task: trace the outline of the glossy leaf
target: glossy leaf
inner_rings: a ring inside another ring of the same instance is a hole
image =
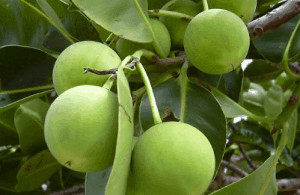
[[[39,6],[43,11],[47,17],[46,17],[49,23],[53,25],[70,43],[74,43],[74,39],[65,28],[60,20],[60,19],[57,15],[53,9],[47,2],[48,1],[42,0],[36,0]]]
[[[8,46],[0,48],[0,69],[1,67],[0,76],[1,83],[0,86],[0,107],[2,107],[28,96],[48,89],[52,89],[51,82],[51,78],[53,66],[54,66],[55,58],[39,50],[31,48],[26,47],[12,46]]]
[[[244,74],[247,77],[253,82],[259,82],[276,78],[282,71],[280,67],[280,65],[264,60],[253,60],[247,67]]]
[[[86,174],[85,183],[85,194],[88,195],[105,195],[105,188],[109,178],[111,172],[111,168],[109,168],[99,172],[88,173]]]
[[[182,77],[186,77],[183,75],[176,79],[172,79],[154,88],[154,93],[161,117],[166,121],[171,120],[179,120],[181,115],[184,122],[190,124],[198,129],[207,136],[213,147],[216,159],[216,167],[218,167],[223,156],[226,138],[226,121],[222,110],[220,106],[213,96],[205,89],[190,82],[191,81],[182,82]],[[154,124],[147,95],[143,96],[140,108],[140,119],[143,129],[146,130]],[[184,111],[180,109],[184,107]],[[214,122],[218,120],[218,123]]]
[[[242,85],[243,75],[243,71],[234,71],[221,75],[215,75],[207,74],[198,70],[195,68],[191,67],[188,71],[188,75],[193,79],[206,82],[215,87],[233,100],[237,102],[239,101]]]
[[[275,171],[275,166],[278,159],[273,156],[271,156],[256,170],[247,176],[238,181],[219,190],[212,193],[210,194],[213,195],[230,195],[235,194],[252,195],[256,194],[267,195],[272,195],[277,194],[277,185]],[[265,191],[264,192],[260,191],[265,187],[266,187]]]
[[[298,14],[298,15],[291,19],[289,21],[285,23],[279,28],[275,30],[267,32],[267,33],[260,37],[256,39],[252,40],[255,46],[261,55],[265,58],[273,62],[279,62],[281,61],[288,42],[293,31],[296,25],[300,18],[300,14]],[[300,52],[300,30],[298,29],[296,33],[295,38],[292,43],[291,48],[289,53],[289,57],[292,57],[296,55]]]
[[[274,149],[272,137],[269,131],[255,122],[245,121],[241,121],[241,122],[237,124],[238,129],[237,131],[233,131],[232,138],[235,141],[249,144],[258,146],[268,151],[272,151]]]
[[[25,96],[27,97],[18,100],[12,103],[2,107],[0,107],[0,114],[1,114],[6,111],[16,107],[23,103],[25,103],[36,98],[38,98],[46,95],[52,92],[54,92],[53,88],[52,90],[49,90],[33,94],[34,95]]]
[[[23,164],[18,173],[17,176],[18,183],[17,183],[16,187],[15,187],[17,191],[29,191],[34,190],[38,188],[45,182],[56,172],[61,168],[61,166],[54,158],[47,149],[35,155],[29,159]]]
[[[31,101],[20,105],[15,114],[14,122],[18,133],[20,146],[23,152],[29,154],[27,153],[32,153],[37,152],[43,149],[47,148],[45,141],[44,134],[44,120],[49,107],[50,105],[39,99],[35,99]]]
[[[279,85],[275,84],[269,88],[267,92],[267,94],[264,101],[264,109],[267,117],[277,117],[282,112],[283,108],[284,96],[282,87]]]
[[[48,49],[57,51],[61,51],[70,44],[55,27],[50,24],[47,20],[20,0],[4,0],[0,2],[0,46],[13,45],[27,46],[41,49],[48,52]],[[97,31],[81,13],[77,12],[72,12],[68,10],[68,5],[57,0],[48,0],[42,3],[48,2],[58,16],[66,30],[73,36],[80,40],[99,40]],[[36,2],[36,0],[25,0],[29,3],[41,11],[39,6]]]
[[[123,66],[118,69],[117,77],[118,99],[119,105],[118,128],[117,144],[116,149],[115,157],[111,173],[105,190],[105,194],[125,194],[127,185],[127,180],[129,172],[131,157],[134,127],[133,116],[133,111],[131,94],[128,82],[123,70]]]
[[[151,42],[152,40],[144,22],[138,12],[134,5],[132,0],[84,0],[86,1],[78,0],[71,1],[86,15],[97,24],[101,26],[105,29],[113,33],[118,36],[132,41],[139,42]],[[143,0],[137,0],[142,8],[144,13],[147,15],[147,1]]]
[[[289,118],[287,122],[288,122],[289,126],[288,133],[288,138],[289,138],[287,142],[287,147],[291,153],[292,151],[294,146],[296,135],[297,129],[298,113],[296,109],[292,114],[290,118]]]
[[[16,109],[11,109],[4,112],[0,113],[0,146],[11,145],[19,144],[17,143],[19,142],[17,133],[15,129],[14,120],[14,114]]]
[[[50,84],[51,77],[55,59],[51,56],[39,50],[26,47],[12,46],[8,46],[0,48],[0,64],[1,70],[0,74],[1,84],[1,90],[11,90],[20,89],[39,86]]]

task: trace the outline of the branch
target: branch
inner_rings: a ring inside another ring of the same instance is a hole
[[[249,165],[252,169],[253,170],[257,169],[259,166],[253,163],[249,156],[246,154],[246,152],[241,143],[238,142],[238,146],[240,150],[241,151],[243,156],[246,160]]]
[[[84,68],[84,73],[90,72],[98,75],[105,75],[112,74],[116,74],[118,70],[118,68],[111,69],[107,70],[99,71],[94,69],[88,68]],[[137,63],[138,61],[139,63],[139,59],[137,58],[133,58],[133,59],[130,63],[125,66],[128,68],[134,68],[134,67]]]
[[[59,191],[51,193],[50,195],[65,195],[69,194],[84,195],[85,193],[84,194],[85,189],[85,185],[83,184],[82,184],[68,188],[64,190]]]
[[[300,13],[300,0],[288,0],[286,3],[261,17],[255,20],[254,20],[248,24],[248,30],[251,38],[256,38],[261,36],[265,33],[271,30],[277,29],[278,28],[287,21],[295,16]]]
[[[162,59],[157,56],[155,56],[153,57],[153,61],[152,61],[155,65],[163,67],[179,65],[181,65],[187,60],[187,56],[185,55],[179,55],[181,56],[177,56],[174,58],[170,58]]]
[[[242,177],[244,177],[248,175],[248,173],[242,169],[237,166],[234,165],[224,160],[222,160],[221,165],[240,175]]]

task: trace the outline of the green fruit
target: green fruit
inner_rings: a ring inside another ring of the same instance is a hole
[[[93,172],[102,170],[112,165],[114,157],[117,133],[118,109],[118,105],[117,96],[112,92],[102,87],[87,85],[82,85],[70,89],[61,94],[52,104],[46,116],[44,130],[46,142],[49,149],[53,156],[63,165],[73,170],[81,172]]]
[[[249,34],[247,28],[241,19],[234,14],[226,10],[218,9],[212,9],[200,13],[191,20],[186,30],[184,38],[184,46],[187,57],[195,67],[204,72],[210,74],[223,74],[231,71],[240,66],[241,63],[245,58],[248,52],[250,41]]]
[[[84,73],[84,68],[90,68],[98,70],[106,70],[110,69],[117,68],[121,61],[118,55],[112,49],[105,45],[101,43],[92,41],[83,41],[74,44],[65,49],[59,56],[55,64],[53,71],[53,81],[56,92],[59,94],[63,93],[66,90],[79,85],[93,85],[102,86],[105,82],[108,79],[109,75],[103,76],[96,75],[91,73]]]
[[[216,8],[225,9],[234,13],[240,17],[245,23],[247,23],[251,21],[255,12],[257,4],[257,0],[208,0],[209,9],[210,8]]]
[[[116,44],[116,48],[117,52],[120,56],[122,59],[129,55],[131,55],[136,51],[142,49],[146,49],[151,51],[155,51],[154,47],[153,47],[152,43],[138,43],[123,39],[119,39]],[[165,54],[168,55],[170,51],[171,46],[171,42],[170,35],[166,27],[163,23],[158,20],[154,19],[150,19],[150,21],[153,31]]]
[[[177,48],[183,47],[183,43],[184,35],[186,29],[189,22],[188,20],[184,20],[179,18],[165,17],[160,17],[160,19],[166,26],[170,34],[171,38],[172,47]],[[193,16],[197,15],[201,10],[201,8],[199,4],[194,2],[190,0],[180,0],[168,8],[169,11],[173,11]]]
[[[210,143],[206,137],[197,129],[187,124],[178,122],[167,122],[153,126],[143,134],[135,146],[132,159],[132,175],[129,187],[132,194],[135,191],[145,195],[174,195],[193,194],[198,195],[204,192],[208,187],[213,177],[215,168],[215,159],[214,152]],[[135,190],[131,189],[134,185]]]

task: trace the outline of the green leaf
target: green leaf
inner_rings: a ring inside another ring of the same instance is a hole
[[[2,0],[0,3],[0,46],[13,45],[27,46],[41,49],[48,52],[48,49],[56,51],[61,51],[70,44],[55,27],[50,24],[47,20],[31,8],[19,0]],[[67,31],[74,37],[80,40],[99,40],[99,35],[91,23],[79,12],[72,12],[68,10],[68,5],[57,0],[47,0],[48,3],[53,9],[58,16]],[[29,3],[39,9],[39,7],[35,0],[25,0]]]
[[[271,86],[267,92],[267,94],[264,101],[264,109],[267,117],[277,117],[282,112],[283,108],[284,96],[282,87],[280,85],[274,84],[275,85]]]
[[[33,99],[41,97],[46,95],[54,91],[55,90],[49,90],[45,91],[33,94],[33,95],[28,96],[24,97],[26,98],[20,99],[12,103],[2,107],[0,107],[0,114],[1,114],[6,111],[16,107],[23,103],[25,103]]]
[[[4,112],[0,113],[0,146],[11,145],[19,144],[17,143],[19,142],[17,133],[15,129],[14,120],[14,114],[16,110],[17,109],[11,109]]]
[[[278,159],[277,159],[275,155],[270,157],[259,167],[259,168],[247,176],[236,182],[223,188],[212,193],[210,194],[213,195],[231,195],[235,194],[250,195],[258,194],[263,195],[273,195],[277,194],[277,187],[275,166]],[[265,191],[264,192],[260,191],[265,187],[266,187]]]
[[[291,115],[291,117],[287,120],[289,121],[287,121],[289,125],[288,134],[288,138],[289,138],[287,142],[287,147],[291,153],[292,151],[294,146],[296,135],[297,129],[298,113],[296,109]]]
[[[265,60],[253,60],[247,67],[244,74],[247,77],[253,82],[259,82],[276,78],[282,71],[279,65]]]
[[[18,191],[30,191],[34,190],[38,188],[45,182],[56,172],[61,168],[61,166],[54,158],[47,149],[35,155],[26,161],[19,170],[17,177],[18,182],[15,188]]]
[[[18,133],[21,150],[26,154],[37,152],[43,149],[47,148],[45,141],[44,134],[44,120],[50,104],[48,104],[39,99],[35,99],[31,101],[20,105],[20,106],[15,113],[15,117],[14,120],[16,128]]]
[[[238,102],[240,97],[240,94],[242,86],[243,75],[243,71],[234,71],[221,75],[213,75],[204,73],[193,67],[190,67],[188,71],[188,76],[194,80],[199,80],[199,82],[204,81],[217,88],[222,92],[235,101]]]
[[[117,75],[117,82],[118,94],[119,108],[118,131],[116,150],[115,157],[113,164],[112,170],[105,190],[105,194],[110,195],[121,194],[125,194],[127,185],[127,180],[129,172],[131,157],[134,127],[133,116],[133,110],[131,94],[128,82],[123,70],[123,67],[119,67]]]
[[[273,140],[271,135],[269,131],[255,122],[245,121],[241,121],[241,122],[237,124],[238,129],[237,131],[233,131],[232,135],[232,139],[237,142],[247,143],[249,144],[258,146],[268,151],[272,151],[274,149],[273,144]]]
[[[152,40],[144,22],[135,7],[132,0],[84,0],[86,1],[78,0],[71,1],[86,15],[97,24],[101,26],[105,29],[113,33],[118,36],[132,41],[139,42],[151,42]],[[140,0],[138,1],[144,12],[147,16],[147,0]]]
[[[47,2],[48,1],[44,1],[36,0],[38,4],[42,9],[45,13],[42,12],[36,7],[25,0],[21,0],[21,1],[35,11],[42,17],[44,18],[60,32],[70,43],[74,43],[74,41],[72,37],[64,27],[55,12]]]
[[[53,87],[50,83],[53,68],[55,60],[55,58],[40,50],[35,49],[26,47],[12,46],[8,46],[0,48],[0,81],[1,79],[0,88],[0,107],[2,107],[19,100],[30,95],[53,88]]]
[[[109,178],[111,171],[111,167],[109,168],[99,172],[88,173],[86,174],[85,183],[85,194],[88,195],[105,195],[105,188]]]
[[[0,90],[9,90],[22,89],[31,87],[35,87],[45,85],[49,85],[55,61],[55,58],[40,50],[35,49],[26,47],[12,46],[0,47],[0,66],[1,70],[0,75],[1,83]]]
[[[300,18],[300,14],[297,15],[285,23],[279,28],[275,30],[267,32],[262,36],[256,39],[252,40],[252,41],[259,52],[264,58],[269,60],[273,62],[281,62],[285,50],[291,35],[298,22]],[[292,57],[296,55],[300,52],[300,29],[298,29],[289,52],[289,57]]]
[[[195,127],[207,136],[214,150],[216,159],[216,171],[224,154],[224,150],[226,138],[226,121],[222,110],[220,106],[213,96],[205,89],[190,82],[191,81],[182,82],[183,75],[176,79],[172,79],[154,88],[154,93],[160,114],[164,121],[179,119],[181,114],[183,121]],[[149,102],[147,95],[143,96],[140,108],[140,120],[144,131],[154,125]],[[218,123],[214,122],[218,120]]]

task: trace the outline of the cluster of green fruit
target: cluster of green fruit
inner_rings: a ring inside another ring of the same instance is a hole
[[[156,50],[151,43],[135,43],[121,38],[116,44],[116,52],[108,46],[98,42],[88,41],[79,42],[70,46],[61,53],[55,64],[53,72],[53,81],[58,97],[51,105],[45,120],[45,137],[48,148],[56,159],[63,165],[76,171],[85,172],[101,171],[112,165],[114,159],[118,129],[118,99],[116,94],[103,87],[109,76],[99,76],[92,74],[83,74],[83,68],[87,67],[99,70],[106,70],[116,68],[120,65],[121,59],[140,49]],[[187,124],[179,122],[166,122],[154,126],[147,130],[139,139],[133,150],[130,174],[128,180],[128,194],[201,194],[207,189],[214,175],[215,169],[215,157],[211,144],[202,132]],[[164,17],[150,20],[153,31],[165,54],[169,54],[171,47],[177,49],[183,47],[191,63],[200,70],[212,74],[222,74],[230,71],[238,66],[246,56],[249,46],[249,37],[247,29],[243,21],[236,15],[223,9],[214,9],[201,12],[200,4],[187,0],[180,0],[168,9],[195,16],[190,22],[173,18]],[[229,6],[236,7],[236,4],[228,4],[220,0],[210,1],[217,6]],[[243,18],[245,22],[251,18],[253,13],[244,12],[235,8],[231,11],[237,10],[243,13]],[[246,9],[245,2],[256,4],[256,0],[238,2]]]
[[[113,164],[117,136],[118,102],[116,94],[102,87],[105,81],[92,74],[82,76],[83,66],[92,67],[99,70],[114,68],[119,65],[120,59],[114,51],[107,46],[97,42],[86,41],[74,44],[63,51],[57,60],[53,72],[53,80],[55,88],[59,96],[51,105],[45,120],[45,136],[48,147],[55,158],[65,166],[76,171],[85,172],[91,172],[103,170]],[[134,147],[128,193],[173,194],[177,192],[181,194],[199,193],[205,191],[214,175],[215,163],[214,152],[207,138],[197,129],[187,124],[176,122],[169,122],[156,125],[145,132]]]

